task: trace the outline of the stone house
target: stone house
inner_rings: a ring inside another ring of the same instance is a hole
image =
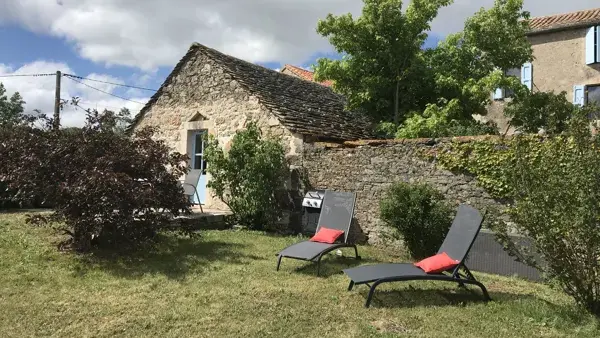
[[[507,70],[507,74],[519,77],[522,83],[532,90],[558,93],[565,91],[570,101],[581,105],[592,102],[600,104],[600,8],[569,13],[540,17],[530,19],[530,30],[527,35],[533,49],[534,60],[518,69]],[[498,123],[501,132],[505,131],[508,125],[507,121],[503,115],[503,106],[509,101],[511,94],[499,87],[492,95],[495,102],[489,107],[488,117]]]
[[[344,110],[345,100],[330,88],[323,85],[247,62],[194,42],[158,90],[136,116],[130,129],[134,130],[146,126],[154,126],[158,129],[156,137],[165,141],[174,150],[189,156],[191,169],[200,169],[203,173],[198,183],[201,204],[210,209],[225,209],[224,205],[207,190],[206,185],[211,180],[205,169],[211,165],[203,159],[204,144],[202,135],[206,133],[214,136],[225,149],[235,132],[243,128],[248,121],[256,121],[265,135],[279,137],[285,147],[287,156],[292,166],[302,166],[304,144],[319,141],[345,141],[370,137],[370,122],[361,115]]]

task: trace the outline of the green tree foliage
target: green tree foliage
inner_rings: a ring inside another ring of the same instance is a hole
[[[450,5],[452,1],[440,1],[426,0],[412,1],[403,14],[401,0],[365,0],[362,16],[354,20],[350,14],[339,16],[328,15],[326,19],[319,22],[317,31],[328,39],[338,52],[343,54],[343,60],[319,59],[315,68],[317,80],[334,80],[334,89],[348,97],[350,108],[362,108],[374,119],[399,125],[404,123],[406,118],[413,118],[403,126],[409,130],[399,133],[406,135],[451,134],[460,130],[470,133],[486,132],[490,129],[473,120],[472,114],[485,115],[493,91],[497,86],[521,91],[523,86],[518,80],[504,75],[507,70],[518,67],[532,59],[532,49],[525,36],[528,26],[529,13],[522,10],[524,0],[496,0],[494,6],[488,10],[482,9],[466,21],[464,31],[451,35],[436,48],[425,50],[421,48],[426,38],[430,23],[437,15],[439,8]],[[414,130],[418,127],[426,128],[423,132]]]
[[[458,99],[454,99],[446,104],[445,102],[440,105],[433,104],[429,104],[426,108],[423,113],[415,113],[411,115],[397,131],[395,135],[396,138],[425,138],[459,136],[466,136],[486,134],[497,134],[497,128],[495,124],[491,123],[483,124],[471,118],[467,119],[462,119],[459,117],[461,109]]]
[[[393,235],[403,240],[412,257],[416,259],[421,259],[435,254],[441,245],[452,223],[452,210],[444,198],[443,194],[427,184],[411,184],[403,182],[397,182],[391,186],[380,201],[380,217],[386,224],[394,230]]]
[[[34,119],[33,117],[24,113],[24,106],[25,102],[19,93],[15,92],[9,99],[6,89],[2,83],[0,83],[0,127],[20,125],[20,124],[32,122]]]
[[[237,132],[233,137],[229,151],[225,152],[216,139],[212,138],[207,142],[205,154],[208,163],[207,172],[212,176],[207,186],[212,189],[216,196],[228,206],[233,214],[233,222],[251,229],[264,230],[272,230],[281,217],[287,201],[286,196],[285,182],[289,176],[289,170],[283,146],[275,139],[263,138],[256,122],[251,122],[244,129]]]
[[[551,92],[536,92],[524,91],[517,94],[514,99],[505,107],[504,114],[511,119],[510,122],[516,129],[528,133],[537,133],[542,129],[549,134],[558,134],[565,131],[571,118],[575,116],[587,115],[593,117],[598,110],[595,105],[589,104],[583,107],[579,107],[569,102],[564,91],[559,94]]]
[[[402,112],[422,108],[426,102],[430,102],[431,82],[421,78],[428,75],[421,48],[427,37],[426,31],[430,29],[430,23],[437,15],[439,9],[450,4],[453,0],[413,0],[403,14],[402,9],[403,2],[399,0],[363,0],[364,4],[361,17],[354,19],[351,14],[336,16],[329,14],[326,19],[318,21],[317,32],[328,39],[334,48],[345,56],[341,61],[324,58],[319,59],[315,69],[316,80],[334,79],[334,88],[347,97],[351,108],[365,108],[371,116],[384,120],[399,123],[402,119]]]
[[[185,163],[186,156],[176,153],[170,153],[168,146],[163,142],[153,140],[153,129],[148,128],[141,130],[131,138],[113,131],[114,116],[100,114],[96,111],[88,113],[87,125],[80,129],[63,130],[39,129],[28,126],[0,127],[0,177],[6,178],[10,188],[17,190],[19,199],[26,200],[40,195],[51,202],[54,212],[50,217],[38,219],[55,224],[68,236],[68,240],[60,244],[78,251],[88,251],[97,246],[124,247],[136,246],[154,237],[158,231],[171,224],[171,216],[189,212],[189,202],[184,196],[178,180],[187,170]]]

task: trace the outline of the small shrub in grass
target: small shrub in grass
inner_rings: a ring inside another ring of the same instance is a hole
[[[392,229],[395,236],[403,240],[409,252],[414,259],[421,259],[435,254],[444,240],[452,221],[453,210],[445,200],[443,194],[429,185],[422,183],[413,184],[402,182],[397,182],[390,187],[380,202],[380,218]]]
[[[130,138],[113,130],[113,115],[89,112],[86,126],[80,130],[58,131],[24,126],[0,129],[0,176],[5,178],[11,189],[19,190],[17,194],[25,200],[41,195],[52,202],[54,211],[50,218],[33,218],[57,225],[69,238],[60,245],[79,251],[88,251],[96,246],[113,247],[132,247],[154,238],[157,232],[171,224],[171,216],[190,212],[189,203],[178,183],[178,178],[186,172],[185,155],[170,152],[166,144],[152,139],[153,130],[148,128],[139,131]]]
[[[508,171],[514,203],[509,211],[518,231],[532,239],[537,253],[539,253],[545,264],[541,264],[525,251],[521,253],[527,263],[541,269],[570,296],[578,303],[592,313],[600,316],[600,139],[591,134],[586,112],[573,116],[568,122],[565,133],[548,138],[540,143],[527,142],[526,138],[518,137],[514,143],[515,160]],[[504,224],[498,231],[509,248],[523,249],[510,242],[507,235],[509,228]]]
[[[264,138],[255,122],[250,122],[245,129],[236,132],[232,140],[230,148],[226,153],[214,138],[209,141],[205,151],[208,164],[207,171],[212,176],[207,186],[212,189],[217,197],[227,205],[232,212],[231,222],[257,230],[272,230],[280,218],[288,200],[285,186],[285,182],[289,176],[289,168],[286,160],[283,146],[275,139]]]

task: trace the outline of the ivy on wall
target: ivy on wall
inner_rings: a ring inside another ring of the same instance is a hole
[[[497,137],[492,138],[472,140],[466,142],[461,140],[445,143],[439,147],[427,150],[422,153],[428,160],[435,161],[444,169],[457,173],[475,176],[479,185],[485,189],[492,197],[501,199],[508,198],[511,194],[508,171],[512,168],[515,161],[515,153],[514,149],[515,139]],[[525,156],[535,157],[543,143],[540,136],[530,135],[532,136],[522,136],[522,140],[529,143],[534,151]]]

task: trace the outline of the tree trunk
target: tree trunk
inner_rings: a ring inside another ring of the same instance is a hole
[[[396,88],[394,94],[394,117],[393,115],[394,124],[398,125],[400,116],[399,115],[399,96],[400,84],[400,80],[397,80],[396,84]]]

